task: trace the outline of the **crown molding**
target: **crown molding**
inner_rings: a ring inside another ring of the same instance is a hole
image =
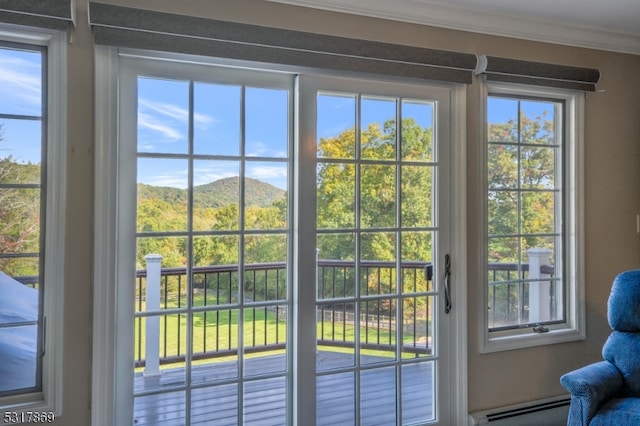
[[[640,35],[618,33],[599,29],[575,26],[514,16],[488,13],[485,11],[439,4],[424,0],[369,0],[365,2],[361,0],[265,0],[268,1],[312,8],[393,20],[463,31],[586,48],[640,55]]]

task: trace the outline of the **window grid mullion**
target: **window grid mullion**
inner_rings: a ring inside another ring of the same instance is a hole
[[[187,187],[187,225],[186,256],[187,260],[186,267],[186,304],[187,308],[186,321],[185,375],[185,381],[186,385],[185,394],[185,418],[186,426],[191,424],[192,367],[193,345],[193,298],[192,300],[193,290],[192,270],[193,262],[193,222],[194,190],[194,161],[193,157],[194,145],[194,81],[190,79],[189,84],[188,109],[188,157],[187,178],[188,182]]]
[[[244,368],[244,287],[244,278],[245,270],[244,266],[245,240],[246,236],[245,229],[245,188],[246,158],[246,86],[242,84],[240,94],[240,147],[239,192],[239,214],[238,235],[239,239],[238,266],[238,307],[237,320],[238,346],[237,350],[238,376],[237,388],[238,396],[237,412],[238,424],[244,424],[244,385],[245,381]]]
[[[355,258],[355,289],[356,301],[354,305],[355,318],[360,318],[361,312],[361,251],[361,240],[362,236],[361,223],[361,164],[362,132],[361,107],[362,97],[360,93],[356,94],[355,111],[355,176],[355,221],[356,235]],[[356,426],[360,426],[361,394],[360,390],[361,386],[360,343],[361,338],[360,321],[354,320],[354,347],[355,367],[354,376],[355,382],[354,395],[355,399],[354,403]]]

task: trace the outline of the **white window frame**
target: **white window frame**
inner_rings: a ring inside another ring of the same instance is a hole
[[[119,111],[118,88],[120,84],[120,74],[127,71],[121,60],[122,56],[147,56],[162,60],[210,63],[225,66],[255,68],[257,64],[245,61],[234,61],[101,46],[95,47],[95,119],[95,148],[94,259],[93,363],[92,374],[92,424],[129,424],[131,420],[131,395],[118,389],[133,388],[133,378],[130,373],[133,356],[130,345],[119,344],[123,338],[133,340],[133,330],[123,318],[130,317],[133,305],[130,295],[116,290],[115,281],[131,278],[118,276],[118,256],[132,251],[124,242],[136,229],[125,229],[118,223],[119,209],[124,208],[119,201],[118,174],[119,162],[118,139],[121,114],[135,114],[135,110]],[[455,424],[467,421],[467,313],[466,286],[467,278],[466,217],[461,213],[466,211],[466,85],[451,85],[451,103],[450,132],[452,144],[451,154],[451,207],[453,214],[451,236],[451,254],[455,261],[455,271],[451,280],[455,306],[450,315],[450,339],[452,358],[450,362],[451,380],[449,384],[450,420]],[[294,404],[292,424],[304,424],[308,422],[310,408]],[[280,66],[265,66],[274,71],[292,72],[291,67]],[[306,138],[311,136],[300,132],[298,123],[294,123],[296,138]],[[300,380],[293,384],[294,389],[314,385]],[[297,69],[303,78],[312,78],[308,69]],[[310,109],[305,109],[302,115],[311,114]],[[314,157],[315,153],[300,153]],[[128,194],[135,201],[135,195]]]
[[[489,83],[485,81],[481,83],[481,153],[479,157],[480,185],[479,246],[479,275],[482,286],[479,311],[480,352],[486,353],[567,342],[585,339],[584,262],[584,172],[583,168],[584,112],[585,93],[576,91],[506,83]],[[548,332],[536,333],[531,327],[496,331],[489,331],[488,298],[488,267],[487,263],[488,223],[487,176],[488,153],[487,134],[488,130],[487,117],[487,98],[492,95],[508,95],[515,99],[530,98],[564,102],[563,158],[561,166],[565,185],[562,189],[564,224],[562,245],[565,253],[563,257],[564,281],[564,322],[546,325]]]
[[[64,253],[66,182],[66,120],[67,114],[66,73],[67,55],[66,51],[67,33],[58,31],[24,27],[7,24],[0,24],[0,40],[47,47],[47,62],[43,64],[47,70],[46,117],[47,162],[45,221],[44,274],[46,278],[43,300],[43,330],[45,354],[42,359],[42,389],[37,392],[24,393],[0,398],[0,411],[15,413],[21,418],[21,413],[34,412],[52,413],[57,417],[62,414],[63,372],[64,271],[65,258]]]

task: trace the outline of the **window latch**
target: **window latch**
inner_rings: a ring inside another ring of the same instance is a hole
[[[544,325],[538,324],[537,325],[533,327],[533,331],[537,333],[544,333],[549,332],[549,328],[542,326]]]

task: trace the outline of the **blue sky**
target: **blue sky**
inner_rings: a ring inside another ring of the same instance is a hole
[[[508,98],[490,97],[488,101],[488,106],[487,111],[489,124],[504,123],[517,119],[517,100]],[[535,118],[544,116],[545,114],[548,119],[552,118],[554,113],[554,104],[550,102],[536,101],[522,101],[521,106],[522,110],[528,118]]]
[[[222,178],[240,175],[240,162],[221,157],[240,155],[240,140],[245,139],[245,154],[250,160],[245,163],[245,176],[267,182],[283,189],[287,188],[288,168],[285,160],[288,141],[288,94],[284,90],[247,87],[245,95],[245,135],[241,134],[241,88],[237,86],[205,83],[195,83],[194,88],[193,123],[194,153],[221,156],[220,160],[194,160],[194,185],[200,185]],[[189,131],[189,82],[142,77],[138,81],[138,121],[137,148],[140,153],[187,154]],[[0,113],[40,116],[41,107],[41,70],[39,53],[0,49]],[[35,121],[1,119],[3,126],[0,156],[5,157],[9,155],[21,162],[40,163],[40,122]],[[355,96],[326,93],[318,98],[318,138],[334,136],[355,125]],[[148,184],[186,188],[187,184],[187,161],[183,159],[153,158],[140,158],[138,164],[138,181]],[[395,116],[396,103],[390,98],[363,97],[361,107],[362,127],[374,122],[382,123]],[[403,117],[413,117],[422,127],[431,127],[433,123],[433,105],[425,103],[406,101],[402,104]]]
[[[15,50],[0,49],[0,110],[0,114],[8,114],[40,117],[42,113],[41,60],[40,53]],[[41,149],[41,121],[23,120],[16,120],[4,118],[0,120],[2,125],[0,147],[0,157],[12,156],[16,160],[23,163],[29,162],[40,163]]]
[[[288,125],[288,95],[286,91],[275,89],[247,88],[245,96],[245,156],[257,158],[246,162],[245,176],[264,181],[281,188],[286,188],[288,167],[286,162]],[[151,78],[140,78],[138,82],[138,150],[145,153],[184,154],[188,153],[189,87],[188,81],[162,80]],[[215,84],[195,83],[194,88],[194,154],[225,156],[239,156],[241,147],[241,103],[242,95],[240,87]],[[186,160],[141,158],[138,163],[138,181],[149,184],[185,188],[187,184],[188,166]],[[194,160],[194,185],[200,185],[219,179],[239,175],[240,165],[238,161],[221,159],[217,160]],[[260,161],[257,157],[264,157],[269,161]]]

